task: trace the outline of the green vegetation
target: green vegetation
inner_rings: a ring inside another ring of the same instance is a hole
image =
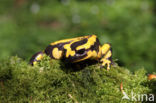
[[[23,102],[40,103],[44,102],[45,103],[62,103],[66,102],[70,103],[74,102],[81,103],[98,103],[98,102],[102,103],[106,102],[107,103],[131,103],[131,101],[120,99],[124,96],[120,90],[120,85],[123,81],[123,87],[128,96],[131,97],[131,91],[137,94],[142,94],[140,93],[147,94],[152,93],[156,94],[156,91],[154,86],[155,80],[148,82],[146,72],[143,68],[141,68],[132,74],[128,69],[117,66],[113,66],[109,72],[105,69],[100,69],[98,63],[94,65],[86,66],[83,70],[73,71],[75,68],[66,67],[61,61],[55,60],[51,60],[47,57],[37,65],[32,67],[25,62],[21,59],[17,57],[11,57],[13,58],[7,59],[0,64],[0,103],[13,102]]]

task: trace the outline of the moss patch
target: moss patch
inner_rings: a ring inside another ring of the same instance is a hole
[[[83,103],[107,103],[132,102],[128,100],[122,100],[123,95],[120,89],[120,85],[122,81],[125,92],[130,98],[132,89],[136,94],[143,94],[156,93],[154,86],[156,82],[155,80],[149,81],[148,82],[146,72],[143,68],[138,70],[133,73],[128,70],[128,69],[121,67],[116,66],[112,67],[110,71],[108,71],[104,68],[100,69],[98,63],[94,65],[88,66],[81,70],[77,71],[71,71],[72,68],[67,68],[61,61],[55,60],[51,60],[47,57],[37,65],[33,67],[29,65],[24,61],[17,57],[12,57],[9,59],[0,62],[0,103],[9,102],[48,102],[46,103],[55,102],[60,102],[58,103],[66,102],[70,103],[74,102]]]

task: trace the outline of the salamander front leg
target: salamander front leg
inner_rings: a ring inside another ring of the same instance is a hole
[[[101,68],[105,66],[106,65],[107,66],[107,70],[109,70],[111,66],[112,62],[112,54],[111,45],[109,44],[104,44],[102,47],[102,57],[100,61],[102,62]]]

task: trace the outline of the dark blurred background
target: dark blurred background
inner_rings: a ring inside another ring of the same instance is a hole
[[[124,66],[128,68],[132,71],[141,67],[143,67],[149,72],[156,71],[156,47],[155,43],[156,35],[156,0],[1,0],[0,3],[0,60],[7,58],[7,57],[17,55],[25,60],[29,60],[32,55],[36,52],[44,49],[48,44],[57,40],[74,37],[86,35],[95,34],[99,37],[101,44],[108,42],[112,44],[113,48],[113,58],[120,66]]]

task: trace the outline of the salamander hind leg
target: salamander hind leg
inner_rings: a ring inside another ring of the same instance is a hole
[[[32,56],[29,63],[32,65],[34,65],[38,62],[42,60],[43,58],[44,53],[41,51],[39,52],[38,52]]]
[[[109,44],[104,44],[101,49],[102,53],[102,57],[100,61],[102,62],[101,68],[105,66],[107,66],[107,70],[109,70],[111,66],[112,62],[112,52],[111,45]]]

